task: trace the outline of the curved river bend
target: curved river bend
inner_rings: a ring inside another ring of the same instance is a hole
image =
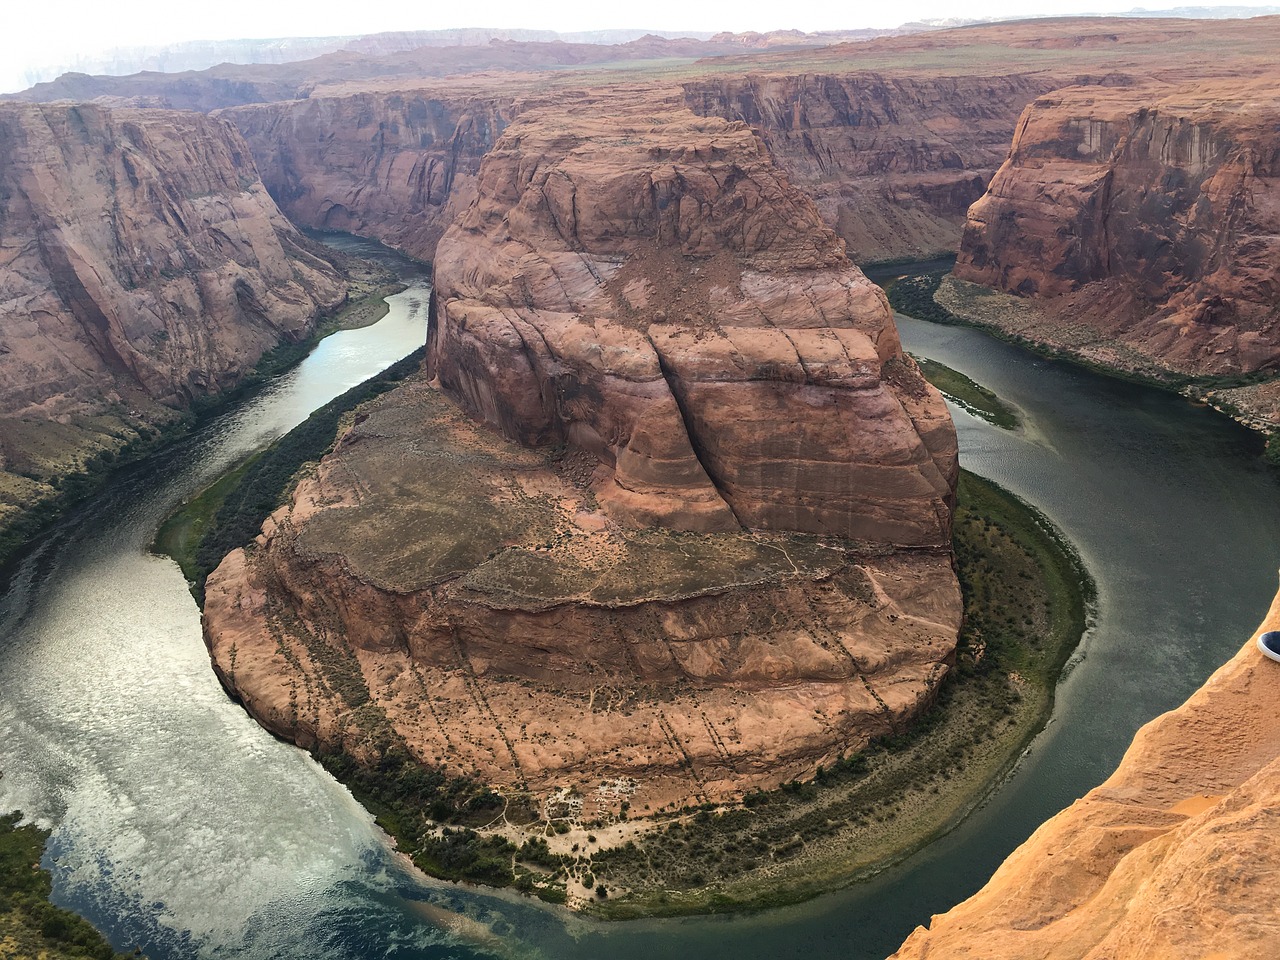
[[[1046,513],[1075,543],[1099,583],[1097,619],[1061,684],[1054,719],[1007,782],[955,832],[872,881],[797,907],[749,917],[640,922],[599,926],[511,897],[429,882],[405,869],[367,813],[307,755],[270,737],[225,697],[209,667],[195,606],[176,565],[145,550],[163,516],[242,457],[304,419],[310,410],[416,348],[423,340],[428,289],[418,269],[383,252],[412,282],[377,326],[328,337],[302,365],[163,455],[138,466],[99,499],[65,521],[16,575],[0,605],[0,809],[20,808],[54,829],[46,863],[54,872],[56,898],[92,919],[121,948],[140,946],[152,958],[428,958],[490,956],[565,958],[879,958],[892,951],[912,927],[973,892],[1033,827],[1109,774],[1140,723],[1184,700],[1251,632],[1274,592],[1280,530],[1278,483],[1258,462],[1259,438],[1181,399],[1041,359],[972,331],[899,319],[907,348],[963,371],[1020,409],[1025,426],[1010,434],[955,410],[964,465],[1022,495]],[[345,239],[343,246],[366,254],[377,246]]]

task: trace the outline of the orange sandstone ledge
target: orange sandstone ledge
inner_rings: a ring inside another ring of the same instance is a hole
[[[1012,855],[978,894],[911,934],[893,960],[916,958],[1019,958],[1023,960],[1209,960],[1272,960],[1280,943],[1280,915],[1273,897],[1280,884],[1280,740],[1275,725],[1280,712],[1280,665],[1260,655],[1254,637],[1183,705],[1142,727],[1113,777],[1045,824]],[[1280,594],[1258,631],[1280,629]]]

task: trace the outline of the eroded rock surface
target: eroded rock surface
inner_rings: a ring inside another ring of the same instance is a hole
[[[674,98],[657,102],[626,98],[527,108],[508,128],[477,171],[477,199],[439,243],[427,375],[372,404],[250,550],[232,553],[206,584],[205,632],[222,678],[267,726],[298,742],[369,758],[398,737],[420,759],[545,799],[572,786],[588,817],[734,797],[788,780],[909,722],[933,697],[953,658],[961,607],[948,547],[957,445],[943,402],[901,350],[883,295],[844,259],[841,242],[770,162],[765,148],[744,124],[695,116]]]
[[[273,345],[307,336],[319,309],[341,302],[347,288],[328,263],[308,251],[308,244],[279,212],[257,175],[245,142],[228,123],[200,115],[157,111],[111,111],[95,105],[0,104],[0,465],[23,475],[0,479],[0,502],[10,506],[39,496],[41,482],[75,466],[86,449],[113,449],[141,423],[235,382]]]
[[[1204,376],[1274,371],[1280,363],[1280,316],[1275,309],[1280,288],[1280,200],[1277,161],[1280,88],[1274,79],[1206,81],[1193,86],[1145,85],[1120,89],[1066,88],[1035,100],[1023,115],[1009,156],[984,197],[971,208],[955,276],[1034,300],[1043,319],[1024,332],[1131,368],[1143,359],[1165,369]]]
[[[851,258],[858,262],[947,254],[956,250],[969,206],[980,197],[1005,156],[1016,121],[1026,104],[1058,83],[1045,73],[931,78],[858,73],[785,75],[750,74],[744,77],[691,81],[684,86],[686,100],[697,113],[746,121],[763,138],[777,166],[814,199],[825,221],[846,241]]]
[[[371,759],[395,732],[419,759],[545,799],[570,786],[584,801],[583,818],[617,814],[624,801],[638,814],[672,804],[725,799],[804,775],[868,738],[900,730],[931,698],[953,659],[960,605],[947,551],[898,552],[826,538],[733,531],[697,535],[619,524],[591,493],[594,458],[511,444],[463,415],[434,388],[419,380],[379,400],[268,526],[259,546],[229,556],[207,583],[205,625],[216,667],[226,683],[265,726],[293,741]]]
[[[914,932],[895,956],[896,960],[930,957],[1037,960],[1192,960],[1269,960],[1280,940],[1280,917],[1267,893],[1280,885],[1280,743],[1274,721],[1280,707],[1280,664],[1264,658],[1252,640],[1183,705],[1142,727],[1113,777],[1049,821],[1009,857],[980,893]],[[1261,629],[1280,630],[1280,600],[1278,596]]]
[[[614,473],[598,494],[633,520],[688,530],[781,529],[904,545],[946,546],[956,466],[955,432],[938,396],[903,353],[883,293],[846,260],[840,243],[805,196],[789,185],[747,125],[698,116],[672,103],[585,100],[526,111],[486,157],[479,172],[479,197],[438,246],[428,364],[444,390],[477,416],[524,444],[570,443],[600,457]]]

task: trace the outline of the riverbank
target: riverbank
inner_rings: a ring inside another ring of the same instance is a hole
[[[51,902],[52,885],[50,874],[39,865],[49,833],[33,825],[20,825],[22,817],[17,812],[0,816],[0,958],[40,958],[44,960],[73,960],[78,957],[93,960],[117,960],[128,955],[117,953],[94,927],[76,914],[58,907]]]
[[[1280,466],[1280,380],[1272,372],[1228,377],[1198,377],[1163,367],[1137,352],[1101,340],[1085,328],[1055,325],[1052,336],[1046,330],[1046,324],[1033,302],[955,279],[933,262],[903,268],[901,275],[878,277],[896,311],[938,324],[970,326],[998,339],[1018,345],[1046,358],[1071,362],[1097,373],[1172,392],[1209,407],[1268,438],[1267,460]]]

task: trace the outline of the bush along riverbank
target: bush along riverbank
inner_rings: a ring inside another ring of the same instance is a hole
[[[1274,423],[1274,401],[1263,401],[1260,407],[1250,396],[1261,388],[1274,392],[1278,381],[1275,371],[1219,376],[1192,376],[1164,368],[1134,353],[1130,366],[1112,365],[1094,360],[1073,348],[1009,330],[997,320],[1001,310],[984,308],[984,298],[1027,307],[1012,297],[949,279],[949,269],[939,269],[932,263],[918,265],[922,270],[904,268],[898,276],[879,275],[874,279],[885,289],[893,310],[911,317],[939,324],[972,327],[1003,341],[1016,344],[1040,356],[1071,363],[1097,373],[1173,392],[1208,406],[1266,437],[1265,459],[1280,468],[1280,428]],[[939,292],[944,291],[947,303],[939,302]]]
[[[370,325],[387,313],[386,297],[406,288],[390,270],[345,254],[340,258],[350,289],[345,304],[319,317],[312,335],[297,342],[284,342],[263,354],[255,366],[231,388],[219,394],[196,396],[181,410],[153,403],[139,413],[118,404],[96,413],[76,416],[66,423],[37,420],[5,421],[0,434],[0,586],[45,530],[76,506],[118,478],[122,470],[159,452],[236,403],[240,403],[306,357],[320,340],[336,331]]]
[[[77,915],[53,905],[50,899],[52,888],[50,874],[39,866],[49,834],[32,825],[20,826],[21,814],[0,815],[0,958],[40,958],[47,960],[70,960],[74,958],[90,958],[94,960],[117,960],[126,956],[116,952],[95,928]]]

